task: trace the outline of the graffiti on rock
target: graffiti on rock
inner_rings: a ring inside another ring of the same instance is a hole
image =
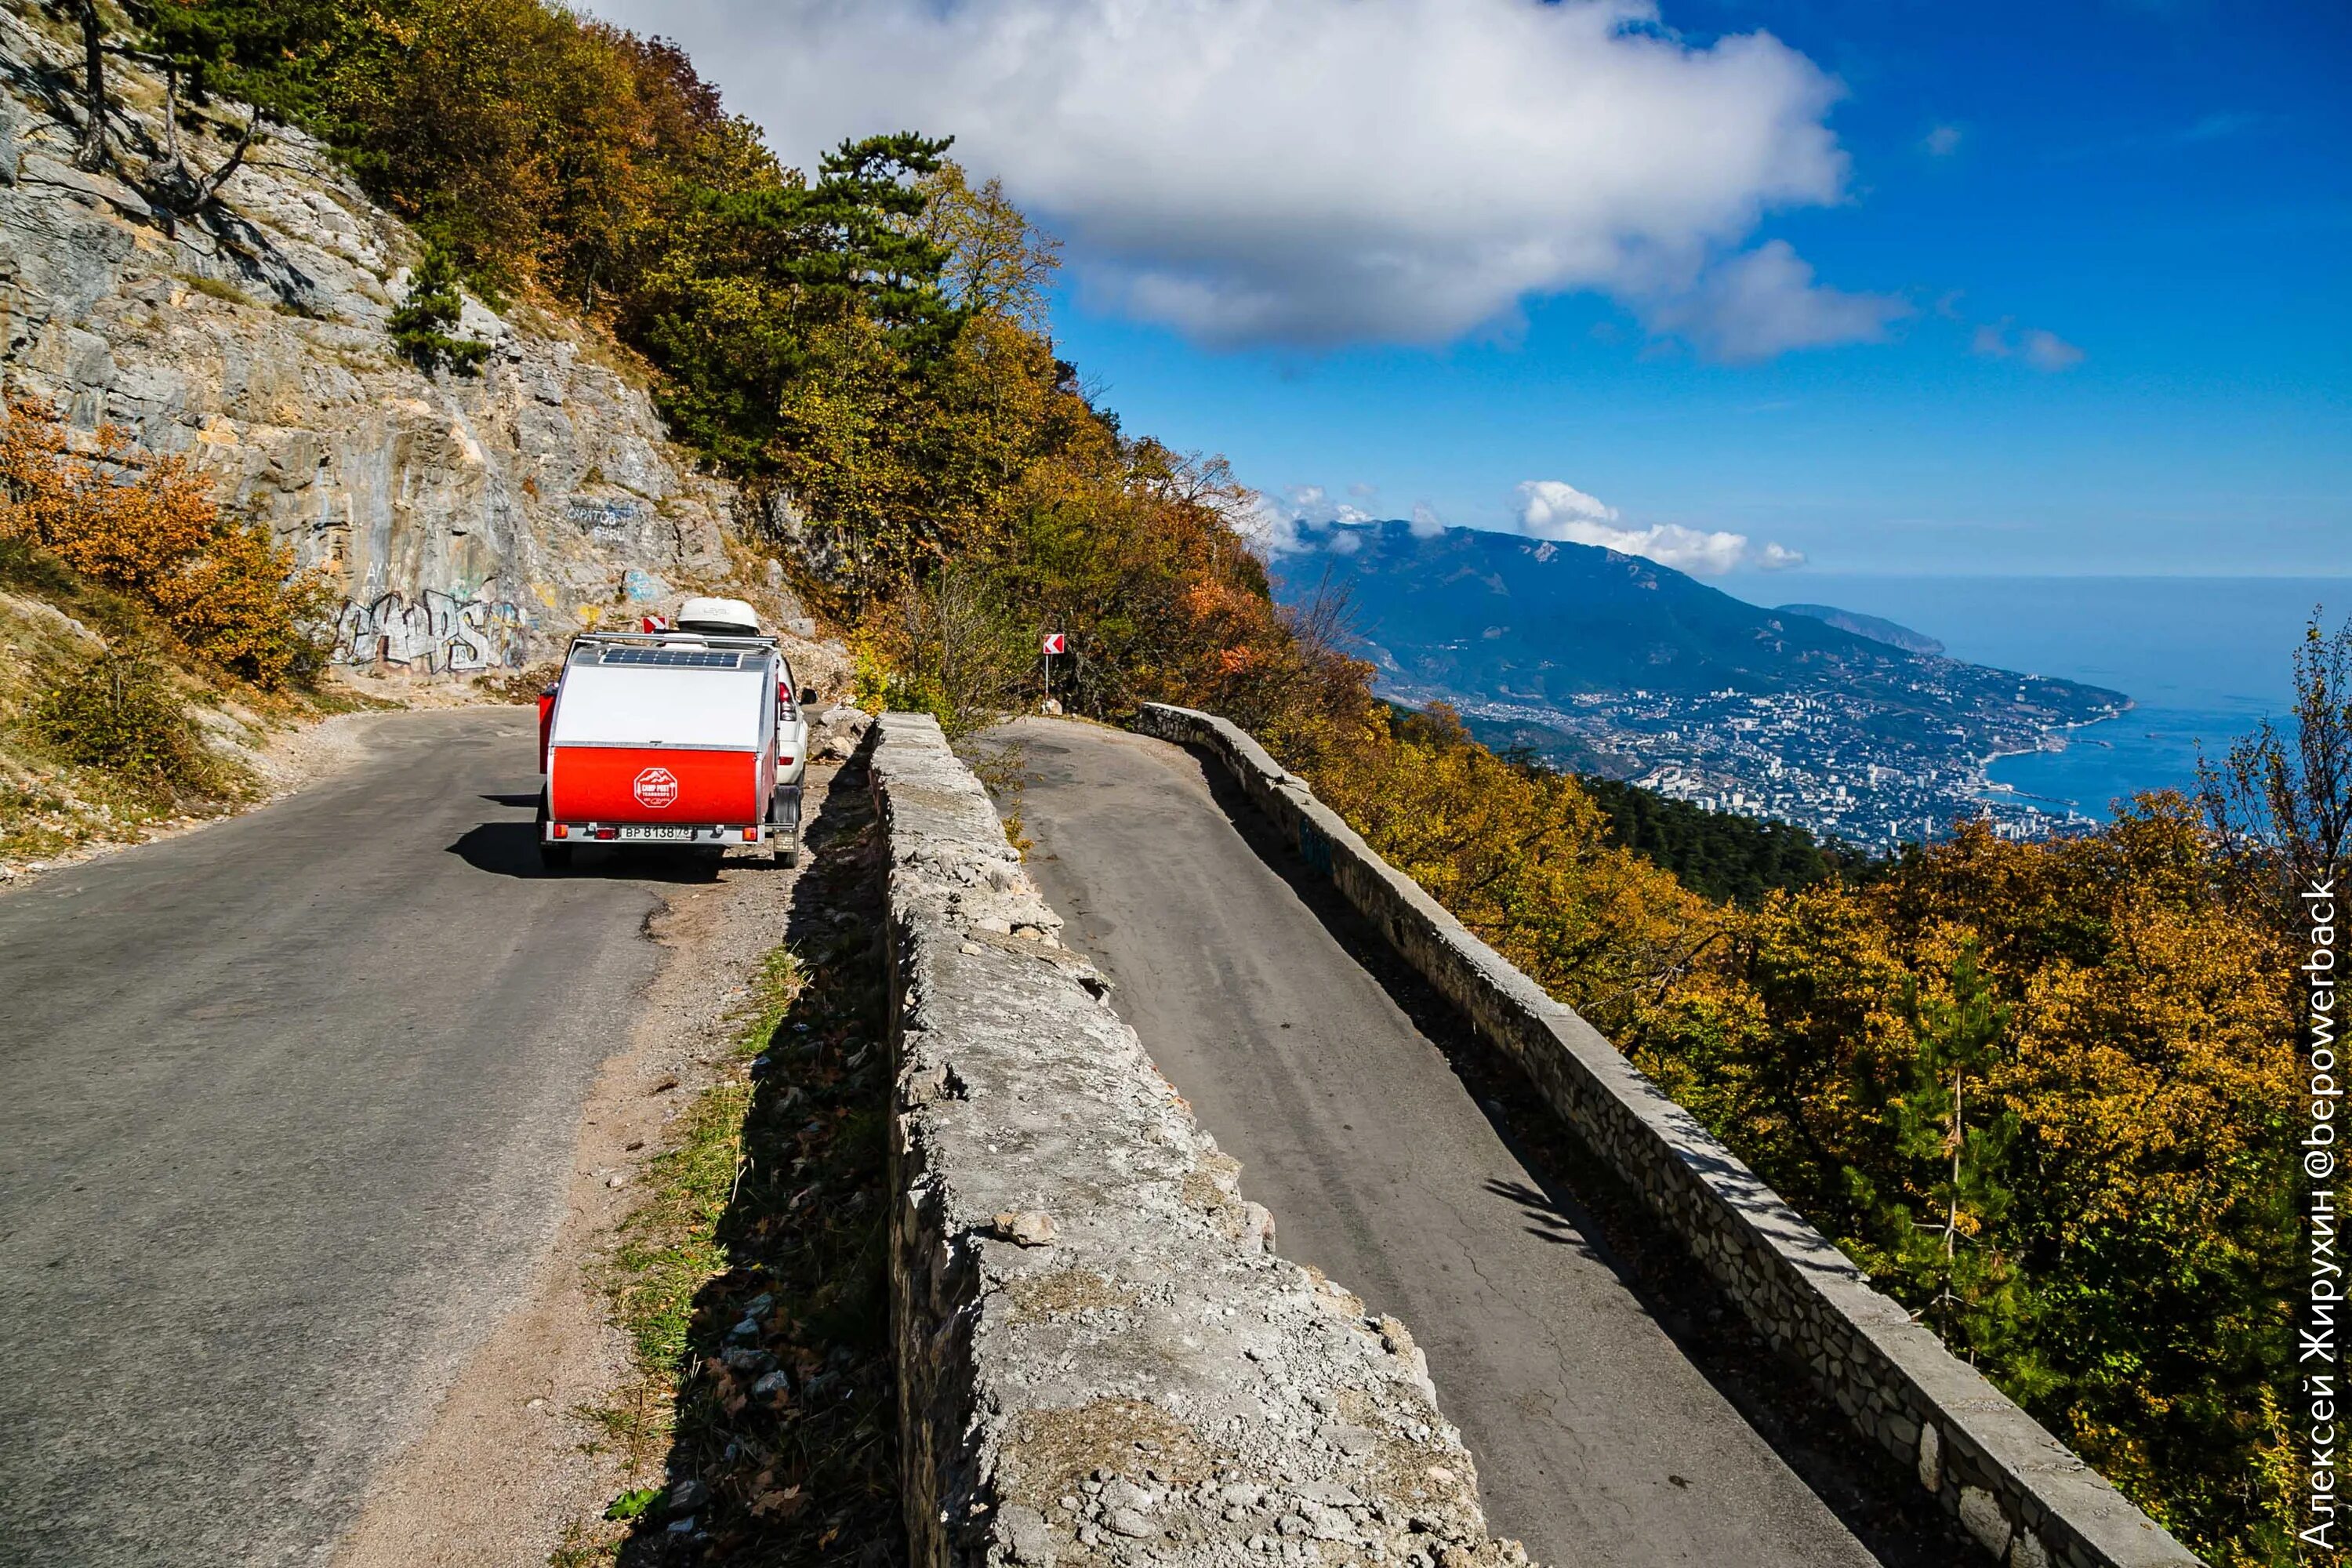
[[[387,593],[370,602],[347,601],[336,619],[333,660],[352,665],[393,664],[438,673],[523,666],[530,623],[518,605],[475,597],[464,599],[436,590],[426,590],[413,603],[398,593]]]
[[[632,501],[574,497],[570,500],[567,510],[571,520],[583,533],[607,540],[624,538],[632,531],[646,509]]]

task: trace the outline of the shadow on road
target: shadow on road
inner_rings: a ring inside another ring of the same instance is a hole
[[[1588,1238],[1587,1228],[1550,1195],[1533,1185],[1496,1178],[1485,1184],[1488,1194],[1518,1205],[1529,1222],[1526,1233],[1548,1243],[1575,1247],[1590,1256],[1600,1256]],[[1617,1268],[1621,1279],[1626,1277],[1624,1269]]]
[[[573,867],[550,870],[540,862],[536,825],[527,821],[488,822],[470,829],[446,848],[477,869],[500,876],[532,880],[595,878],[672,884],[709,882],[717,877],[722,853],[709,848],[659,847],[610,849],[587,843],[577,847]],[[729,861],[730,868],[756,870],[775,865],[765,853]],[[523,797],[527,805],[536,797]]]
[[[739,1048],[751,1058],[748,1085],[716,1089],[689,1114],[728,1116],[742,1106],[740,1161],[715,1222],[718,1248],[688,1310],[667,1472],[667,1506],[641,1519],[619,1554],[622,1568],[685,1563],[884,1568],[905,1561],[897,1468],[897,1400],[888,1335],[887,1150],[888,1062],[885,925],[877,837],[862,755],[844,766],[804,830],[804,863],[789,900],[784,943],[795,959],[785,1002],[759,1022]],[[664,1161],[694,1158],[691,1142]]]
[[[1830,1404],[1758,1335],[1737,1307],[1647,1207],[1637,1192],[1586,1150],[1514,1063],[1477,1035],[1459,1010],[1389,947],[1384,938],[1260,811],[1212,753],[1187,746],[1213,797],[1244,840],[1446,1058],[1462,1085],[1529,1177],[1528,1184],[1491,1181],[1486,1194],[1520,1205],[1531,1233],[1555,1244],[1579,1247],[1613,1271],[1685,1355],[1859,1542],[1888,1568],[1942,1568],[1981,1552],[1893,1459],[1859,1439]]]

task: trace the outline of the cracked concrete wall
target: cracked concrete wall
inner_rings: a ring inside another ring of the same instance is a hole
[[[1404,1563],[1415,1568],[1496,1568],[1527,1562],[1522,1548],[1487,1538],[1472,1459],[1437,1408],[1423,1357],[1400,1321],[1369,1318],[1357,1297],[1273,1252],[1273,1218],[1241,1195],[1238,1163],[1220,1152],[1107,1002],[1103,978],[1057,940],[1061,923],[1034,889],[982,789],[928,717],[889,713],[877,721],[871,780],[887,841],[895,1083],[890,1276],[901,1413],[901,1474],[912,1560],[927,1568],[1006,1563]]]
[[[1777,1350],[1803,1367],[1862,1434],[1895,1458],[1996,1558],[2016,1568],[2178,1568],[2199,1561],[1890,1299],[1873,1289],[1852,1262],[1587,1023],[1475,937],[1412,880],[1387,865],[1350,827],[1236,725],[1198,710],[1150,703],[1134,722],[1139,731],[1207,752],[1405,960],[1465,1013],[1481,1033],[1515,1060],[1596,1156],[1635,1188]]]
[[[112,421],[154,449],[188,454],[226,507],[251,515],[343,587],[338,658],[434,673],[519,664],[599,617],[628,622],[727,577],[733,489],[697,471],[690,454],[670,445],[635,365],[588,333],[528,308],[502,317],[467,300],[461,330],[493,345],[480,377],[425,376],[394,353],[386,325],[419,245],[403,225],[370,202],[318,143],[294,131],[273,134],[224,188],[221,205],[200,223],[154,209],[132,183],[161,141],[161,84],[129,61],[111,61],[121,168],[90,174],[72,166],[80,115],[72,49],[19,0],[0,7],[0,360],[9,386],[42,395],[80,430]],[[810,630],[777,577],[760,584],[787,630]],[[207,166],[224,155],[220,139],[194,132],[195,157]]]

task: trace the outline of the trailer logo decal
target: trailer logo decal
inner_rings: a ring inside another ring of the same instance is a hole
[[[642,805],[656,809],[667,808],[675,803],[679,794],[678,781],[667,769],[653,766],[638,773],[634,782],[634,795]]]

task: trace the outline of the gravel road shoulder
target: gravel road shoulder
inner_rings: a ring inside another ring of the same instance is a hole
[[[423,1436],[380,1474],[333,1561],[339,1568],[482,1568],[545,1563],[567,1547],[567,1532],[583,1518],[593,1519],[631,1478],[626,1458],[585,1415],[608,1405],[635,1376],[627,1339],[612,1320],[597,1272],[634,1201],[636,1170],[663,1146],[665,1128],[693,1099],[736,1037],[759,966],[783,940],[796,872],[761,858],[729,857],[714,883],[677,886],[646,929],[663,954],[625,1048],[603,1063],[579,1129],[565,1212],[526,1298],[499,1322],[441,1401]],[[812,768],[806,816],[820,812],[835,770]]]

